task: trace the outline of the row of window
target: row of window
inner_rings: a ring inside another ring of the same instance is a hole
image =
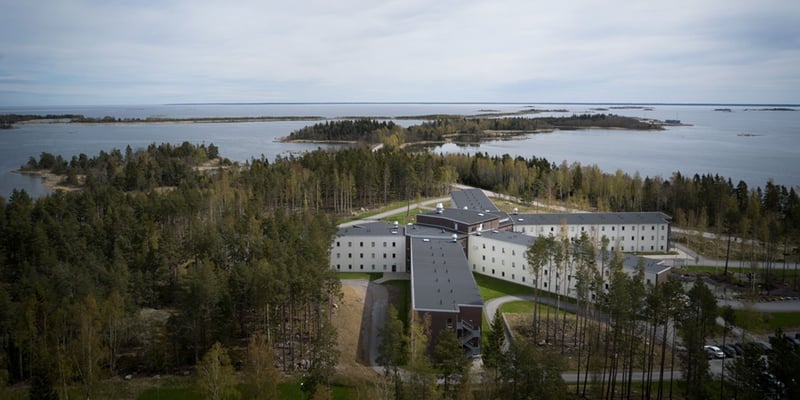
[[[570,232],[575,232],[577,226],[571,225],[570,228]],[[544,232],[545,227],[540,225],[537,232]],[[637,226],[631,225],[629,229],[635,231]],[[656,226],[651,224],[651,231],[656,231]],[[555,232],[555,227],[551,226],[549,229],[550,232]],[[590,231],[595,231],[595,226],[594,225],[590,226]],[[580,231],[583,232],[585,231],[585,226],[580,226]],[[604,232],[607,226],[603,225],[600,230]],[[617,227],[612,225],[610,230],[615,231]],[[660,230],[665,230],[665,225],[660,225]],[[625,231],[625,225],[621,225],[621,231]],[[645,231],[647,227],[643,225],[640,230]],[[525,232],[525,226],[522,227],[522,232]]]
[[[353,258],[353,253],[348,253],[346,257],[350,259]],[[342,254],[337,252],[336,257],[337,259],[341,258]],[[376,253],[371,253],[371,258],[374,259],[376,258]],[[383,258],[387,260],[388,256],[387,253],[383,253]],[[364,253],[359,253],[359,258],[363,259],[364,257]],[[392,257],[391,258],[395,259],[396,257],[396,253],[392,253]]]
[[[390,266],[392,271],[396,271],[397,266],[398,265],[394,264]],[[348,264],[346,270],[353,270],[353,264]],[[387,264],[383,264],[383,271],[387,271],[389,270]],[[338,270],[342,270],[342,265],[337,263],[336,268]],[[359,270],[365,270],[365,265],[361,264],[358,269]],[[376,265],[372,263],[371,268],[372,271],[376,271]]]
[[[336,243],[336,247],[341,247],[341,243],[342,242],[338,241]],[[352,247],[352,243],[353,242],[349,241],[347,243],[347,247]],[[383,241],[383,247],[388,247],[388,242]],[[372,241],[374,242],[371,242],[371,247],[376,247],[376,242]],[[363,242],[359,242],[359,247],[364,247],[364,242],[362,241]],[[396,242],[391,242],[391,247],[396,247]]]

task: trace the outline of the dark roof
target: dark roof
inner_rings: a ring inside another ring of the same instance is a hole
[[[671,218],[667,215],[661,212],[617,212],[615,213],[606,212],[602,213],[551,213],[523,214],[511,215],[515,225],[559,225],[565,219],[567,224],[572,225],[629,224],[656,224],[667,223]]]
[[[458,306],[482,306],[483,303],[463,249],[459,243],[450,241],[414,238],[412,242],[411,251],[411,271],[412,309],[417,310],[440,311],[458,311]]]
[[[482,189],[465,189],[451,192],[452,208],[463,209],[465,208],[469,210],[485,212],[495,212],[499,210],[489,198],[485,194]]]
[[[661,260],[657,260],[630,254],[624,254],[623,263],[623,267],[625,270],[635,272],[638,268],[640,259],[642,260],[643,266],[646,273],[654,274],[657,275],[671,269],[671,266],[663,264]]]
[[[487,238],[504,242],[526,246],[530,246],[537,238],[533,236],[517,232],[494,230],[492,231],[486,231],[482,232],[481,237]]]
[[[467,210],[451,208],[445,208],[441,210],[417,214],[419,215],[430,216],[445,219],[467,225],[474,225],[494,220],[500,217],[496,214],[488,213],[471,210]]]
[[[407,225],[405,231],[406,236],[414,238],[424,238],[442,240],[452,240],[454,232],[448,229],[443,228],[416,224],[411,225]],[[457,234],[458,239],[467,236],[462,234]]]
[[[358,224],[338,229],[338,236],[347,236],[351,235],[364,236],[389,236],[393,235],[402,236],[404,235],[404,226],[391,224],[386,222],[377,221],[375,222],[360,223]]]

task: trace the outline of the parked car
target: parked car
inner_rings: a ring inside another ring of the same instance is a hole
[[[744,350],[744,348],[742,344],[738,342],[732,343],[732,345],[737,351],[738,356],[739,355],[743,354]]]
[[[720,347],[723,352],[724,352],[726,357],[734,357],[738,355],[736,348],[732,345],[730,344],[726,344]]]
[[[720,359],[725,357],[724,353],[719,347],[711,345],[707,345],[703,347],[705,348],[704,349],[709,356],[709,358],[716,358]]]

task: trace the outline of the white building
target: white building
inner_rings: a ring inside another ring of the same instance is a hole
[[[622,212],[618,213],[554,213],[532,214],[512,214],[513,226],[514,231],[533,236],[543,236],[552,235],[560,238],[563,234],[570,238],[578,238],[585,232],[594,243],[600,243],[603,236],[609,239],[609,251],[634,252],[665,252],[669,250],[670,226],[670,219],[666,214],[659,212]]]

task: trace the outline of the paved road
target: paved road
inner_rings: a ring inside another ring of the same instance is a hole
[[[365,279],[342,279],[341,281],[343,286],[357,287],[365,289],[364,309],[362,315],[366,322],[362,320],[362,330],[361,335],[366,335],[361,339],[368,342],[368,352],[367,356],[369,365],[379,374],[383,374],[383,368],[379,366],[377,361],[378,355],[378,349],[381,339],[378,334],[380,327],[384,325],[387,316],[388,304],[388,291],[386,287],[373,281],[369,281]]]
[[[416,209],[421,207],[434,205],[437,203],[442,203],[452,199],[448,196],[424,201],[417,203],[413,203],[407,206],[401,207],[370,216],[360,219],[343,223],[338,226],[341,227],[347,227],[362,223],[376,221],[398,214],[403,213],[410,209]]]

